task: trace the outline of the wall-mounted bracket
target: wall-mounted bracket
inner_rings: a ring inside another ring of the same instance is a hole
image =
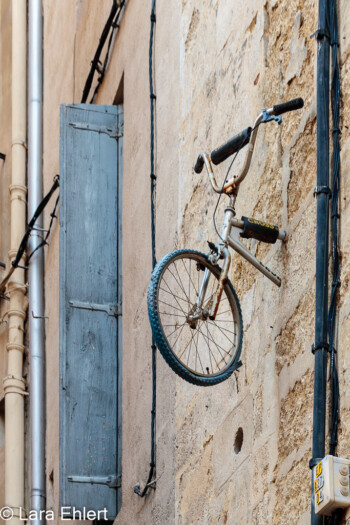
[[[68,476],[67,478],[69,482],[78,483],[84,483],[95,484],[106,485],[110,488],[121,488],[121,476],[110,475],[105,477],[82,476]]]

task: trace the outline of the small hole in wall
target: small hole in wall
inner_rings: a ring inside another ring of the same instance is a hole
[[[243,442],[243,430],[240,426],[236,433],[234,444],[234,451],[237,455],[241,450]]]

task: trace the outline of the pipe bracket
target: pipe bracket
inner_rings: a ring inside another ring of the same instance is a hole
[[[28,396],[29,394],[25,389],[26,385],[24,379],[20,378],[17,378],[13,376],[7,376],[3,379],[3,383],[5,396],[10,393],[14,393],[19,394],[24,396]]]
[[[24,345],[12,342],[8,342],[6,346],[7,351],[15,350],[20,351],[23,355],[26,347]]]

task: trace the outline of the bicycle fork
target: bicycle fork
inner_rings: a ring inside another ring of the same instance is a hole
[[[231,221],[235,214],[233,206],[234,200],[230,201],[230,207],[225,210],[225,220],[223,226],[221,237],[222,241],[218,247],[218,256],[223,256],[224,260],[224,264],[220,276],[218,284],[215,291],[209,299],[203,310],[203,304],[206,294],[210,277],[210,272],[207,268],[205,269],[196,304],[196,312],[201,314],[201,318],[208,318],[212,320],[215,320],[218,310],[224,287],[228,279],[228,275],[231,263],[231,255],[226,245],[231,229]]]

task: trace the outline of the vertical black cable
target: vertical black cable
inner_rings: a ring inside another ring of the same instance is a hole
[[[150,20],[151,20],[149,47],[149,77],[150,99],[150,173],[151,199],[151,235],[152,257],[152,269],[156,264],[156,233],[155,229],[156,217],[156,195],[155,150],[155,114],[156,96],[154,92],[154,74],[153,61],[155,30],[156,16],[155,12],[156,0],[152,0],[152,4]],[[141,491],[139,485],[134,486],[134,492],[142,498],[146,495],[150,487],[155,485],[155,480],[152,481],[156,465],[155,450],[155,436],[156,414],[156,344],[152,335],[152,399],[151,422],[151,457],[149,475],[144,489]]]
[[[150,124],[151,128],[150,135],[150,161],[151,171],[150,175],[151,181],[151,227],[152,249],[152,268],[154,268],[156,264],[155,247],[155,209],[156,187],[155,162],[155,108],[156,96],[154,92],[153,71],[153,53],[154,33],[156,20],[155,9],[155,0],[152,0],[151,21],[149,52],[149,77],[150,99]]]
[[[312,458],[310,462],[311,469],[325,456],[326,388],[327,383],[328,317],[328,264],[329,222],[329,71],[330,53],[329,30],[329,0],[319,0],[318,12],[317,51],[317,184],[316,193],[317,197],[316,234],[316,287],[315,310],[315,338],[314,351],[315,355],[314,376],[313,432],[312,441]],[[312,479],[311,489],[312,493],[311,502],[311,525],[320,525],[324,523],[323,516],[315,514],[315,496]]]
[[[335,355],[336,351],[334,346],[336,313],[337,293],[339,285],[340,270],[338,244],[338,221],[340,217],[338,202],[339,198],[340,172],[340,142],[339,137],[340,133],[339,124],[340,88],[340,79],[338,59],[338,27],[336,7],[336,0],[331,0],[330,7],[330,29],[332,64],[331,85],[331,100],[333,128],[332,130],[333,140],[332,179],[332,193],[331,212],[332,234],[332,286],[328,318],[329,343],[330,351],[331,398],[331,431],[329,447],[329,452],[332,456],[335,454],[337,442],[339,390],[338,378]]]

